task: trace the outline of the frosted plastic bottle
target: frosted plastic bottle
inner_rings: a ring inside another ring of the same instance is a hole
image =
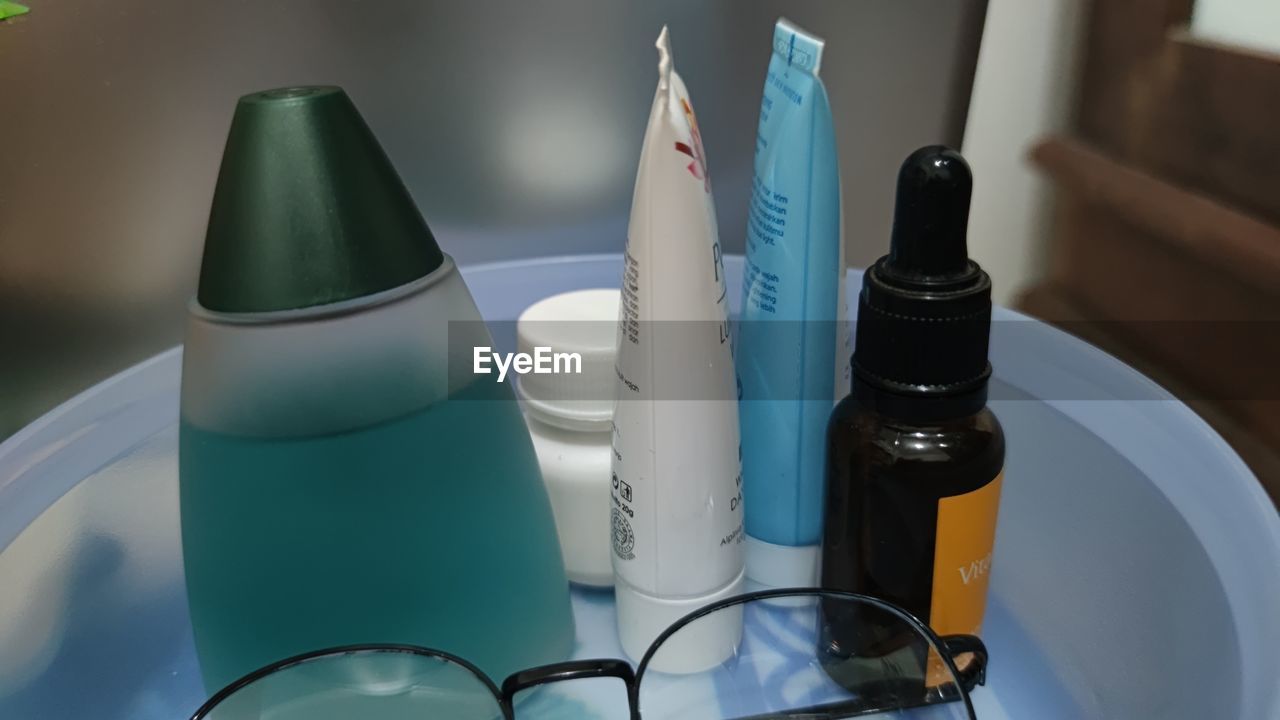
[[[245,96],[234,117],[213,202],[197,298],[190,307],[183,366],[180,445],[182,539],[191,616],[206,687],[210,692],[265,664],[304,651],[352,643],[412,643],[454,652],[498,679],[517,669],[567,658],[574,639],[567,585],[550,507],[525,425],[510,388],[484,375],[450,379],[450,363],[468,364],[473,346],[493,344],[453,260],[442,253],[389,162],[345,93],[336,88],[294,88]]]

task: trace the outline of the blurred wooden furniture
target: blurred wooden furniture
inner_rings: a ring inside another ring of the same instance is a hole
[[[1124,3],[1094,2],[1088,24],[1076,127],[1070,136],[1047,138],[1032,150],[1032,160],[1056,182],[1057,213],[1047,277],[1020,297],[1020,309],[1059,325],[1133,364],[1189,403],[1229,441],[1253,469],[1276,501],[1280,496],[1280,57],[1198,41],[1183,30],[1190,17],[1192,0],[1132,0]]]

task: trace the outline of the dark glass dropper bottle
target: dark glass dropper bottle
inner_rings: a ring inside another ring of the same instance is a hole
[[[966,235],[972,176],[962,156],[946,147],[929,146],[910,154],[900,169],[890,253],[866,271],[859,300],[852,394],[836,405],[827,430],[826,507],[822,562],[822,586],[875,596],[901,606],[931,626],[939,635],[979,633],[984,604],[1004,456],[1004,438],[1000,425],[986,405],[990,366],[987,358],[991,311],[991,278],[967,256]],[[921,640],[901,621],[887,616],[849,617],[830,610],[822,616],[822,651],[825,668],[837,681],[865,695],[919,693],[942,681]],[[864,686],[871,679],[885,679],[885,666],[895,667],[893,688]]]

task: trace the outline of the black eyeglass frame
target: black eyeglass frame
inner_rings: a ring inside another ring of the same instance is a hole
[[[814,588],[790,588],[755,591],[717,601],[683,616],[655,638],[634,670],[628,661],[614,658],[571,660],[518,671],[505,678],[500,687],[473,663],[449,652],[407,644],[356,644],[316,650],[286,658],[258,669],[236,680],[213,695],[193,714],[190,720],[207,720],[220,703],[246,687],[270,675],[313,661],[348,654],[373,653],[402,653],[448,661],[470,671],[492,694],[502,713],[503,720],[514,720],[514,698],[519,693],[542,685],[579,679],[614,678],[624,682],[628,699],[630,720],[642,720],[639,704],[640,683],[656,651],[673,635],[699,619],[725,608],[761,600],[805,596],[839,598],[865,603],[900,616],[932,644],[961,689],[960,697],[971,719],[976,717],[969,693],[974,687],[985,684],[988,653],[982,639],[972,635],[938,636],[931,628],[905,609],[873,597],[855,593]],[[736,720],[783,720],[790,717],[802,718],[847,717],[907,709],[903,706],[858,708],[854,715],[815,714],[840,711],[842,703],[765,714]],[[973,658],[963,672],[957,669],[953,657],[962,654],[972,654]]]

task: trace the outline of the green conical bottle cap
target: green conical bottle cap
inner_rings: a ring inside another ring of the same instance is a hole
[[[300,87],[265,91],[242,97],[234,114],[214,194],[196,298],[205,309],[223,312],[261,312],[303,308],[356,298],[399,286],[427,275],[442,264],[444,256],[411,197],[381,147],[344,90],[336,87]]]

